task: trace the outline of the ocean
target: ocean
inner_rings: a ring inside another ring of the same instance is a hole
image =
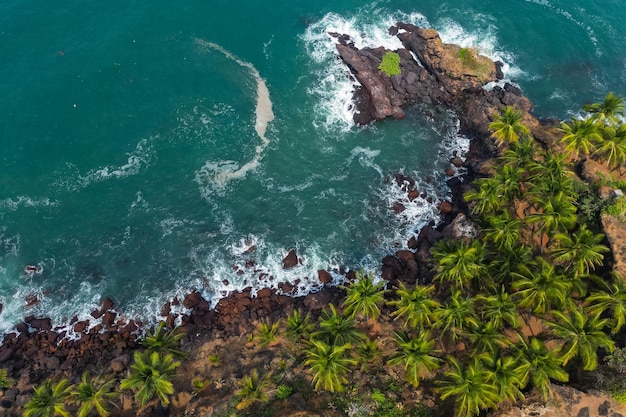
[[[389,120],[362,127],[353,126],[351,95],[355,85],[338,59],[329,32],[348,33],[358,46],[402,46],[386,30],[398,20],[438,29],[444,41],[477,48],[486,56],[504,61],[505,78],[519,86],[535,105],[536,116],[565,119],[579,115],[582,104],[600,100],[609,91],[626,96],[626,43],[622,42],[626,7],[616,0],[593,2],[579,0],[435,1],[390,0],[369,2],[205,1],[98,2],[5,0],[0,5],[0,264],[0,334],[29,314],[52,317],[56,326],[64,326],[75,316],[84,320],[105,296],[114,299],[124,314],[154,321],[164,302],[196,289],[213,302],[244,287],[276,289],[279,282],[294,282],[296,295],[318,290],[317,269],[331,270],[335,284],[341,283],[340,268],[379,270],[381,257],[401,248],[424,225],[438,220],[437,201],[450,198],[443,171],[451,157],[466,152],[470,140],[459,135],[456,115],[439,108],[410,108],[404,121]],[[410,201],[392,179],[395,172],[411,176],[430,198]],[[290,249],[296,249],[302,264],[284,271],[281,260]],[[407,209],[398,215],[391,208],[399,199]],[[24,272],[29,264],[37,271]]]

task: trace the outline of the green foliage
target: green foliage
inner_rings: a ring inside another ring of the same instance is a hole
[[[34,394],[31,400],[24,405],[24,417],[52,417],[56,416],[67,417],[71,415],[65,408],[71,397],[73,386],[69,384],[68,379],[63,379],[55,384],[50,379],[46,379],[43,384],[34,389]]]
[[[286,335],[294,343],[307,338],[311,333],[313,331],[314,327],[310,320],[310,313],[303,314],[301,310],[297,309],[287,316],[286,321]]]
[[[491,136],[494,138],[497,145],[501,145],[505,143],[514,143],[519,141],[520,136],[529,135],[531,131],[522,122],[522,113],[510,106],[506,106],[501,110],[501,114],[494,117],[494,121],[490,123],[488,128],[492,132]]]
[[[192,391],[191,391],[193,395],[197,395],[200,393],[210,385],[210,381],[206,379],[200,378],[194,378],[191,383],[192,387]]]
[[[291,386],[285,385],[279,385],[277,388],[277,398],[282,400],[287,398],[293,393],[293,389]]]
[[[553,307],[560,308],[564,306],[570,294],[573,283],[564,276],[556,271],[555,266],[548,262],[542,258],[538,258],[538,265],[529,264],[519,266],[520,272],[513,272],[511,275],[514,280],[512,286],[515,291],[516,297],[519,302],[519,306],[529,308],[536,313],[545,313]]]
[[[347,344],[354,344],[359,342],[365,337],[364,333],[357,329],[355,320],[347,316],[338,313],[334,305],[330,304],[328,308],[324,310],[320,318],[319,326],[319,330],[311,334],[314,338],[323,340],[326,344],[341,346]]]
[[[10,388],[15,385],[15,380],[9,377],[8,374],[8,370],[4,368],[0,368],[0,389]]]
[[[601,124],[606,124],[611,125],[620,123],[620,116],[624,116],[625,112],[625,106],[623,98],[615,95],[611,92],[609,92],[602,102],[584,105],[583,110],[590,114],[593,120]]]
[[[478,328],[478,319],[475,313],[474,306],[474,299],[470,297],[466,297],[462,295],[461,291],[455,291],[446,303],[436,310],[435,314],[436,318],[435,327],[441,330],[442,335],[449,334],[454,341],[459,339],[462,334],[469,330]]]
[[[384,301],[384,294],[386,291],[382,289],[386,281],[382,280],[374,284],[373,272],[366,273],[362,270],[356,271],[356,281],[346,288],[347,293],[345,301],[343,303],[344,313],[353,318],[360,314],[369,319],[376,320],[380,314],[380,306]]]
[[[553,259],[556,263],[564,265],[567,272],[571,272],[576,277],[589,274],[595,267],[603,264],[604,255],[602,254],[609,252],[609,248],[601,244],[604,238],[604,234],[593,234],[584,224],[578,230],[572,234],[559,234],[555,235],[555,240],[558,241],[558,245],[551,252]]]
[[[99,379],[91,376],[89,371],[85,371],[82,376],[81,381],[78,385],[74,394],[76,403],[80,405],[78,413],[78,417],[86,417],[94,410],[102,417],[107,417],[110,413],[108,408],[109,402],[119,394],[112,392],[113,386],[113,380],[100,381]]]
[[[220,366],[222,363],[222,359],[220,355],[216,354],[212,354],[208,355],[208,362],[213,365],[216,366]]]
[[[350,366],[356,364],[356,360],[348,357],[347,352],[352,346],[348,343],[341,345],[330,345],[320,340],[312,340],[309,347],[305,353],[307,358],[305,364],[309,366],[310,371],[313,375],[313,382],[315,390],[323,389],[332,392],[340,392],[344,390],[344,385],[349,382],[346,377]]]
[[[420,328],[416,337],[411,337],[407,332],[395,332],[394,338],[398,346],[397,352],[390,358],[389,363],[392,365],[402,365],[405,372],[406,380],[415,387],[419,386],[420,380],[430,376],[439,366],[440,359],[435,356],[434,341],[429,331]]]
[[[135,352],[134,357],[134,361],[128,376],[121,381],[120,389],[127,389],[135,391],[135,398],[142,407],[156,396],[160,400],[163,405],[169,404],[169,397],[174,393],[174,388],[171,381],[175,375],[175,370],[180,366],[180,362],[174,361],[172,353],[162,356],[156,352],[150,352],[148,351],[143,353]]]
[[[259,342],[259,346],[263,348],[277,341],[279,337],[279,322],[272,323],[267,320],[263,320],[259,325],[257,331],[257,339]]]
[[[486,273],[486,265],[483,263],[485,254],[483,245],[480,241],[476,240],[469,244],[461,240],[442,240],[430,249],[436,263],[434,281],[440,282],[444,285],[450,284],[454,289],[461,290],[467,289],[473,280],[478,278]]]
[[[401,73],[400,64],[400,56],[396,52],[388,51],[383,55],[382,60],[378,68],[384,73],[388,76],[394,75],[398,75]]]
[[[389,305],[397,307],[390,315],[395,319],[404,319],[404,326],[410,325],[411,327],[422,326],[426,327],[432,324],[434,317],[434,312],[436,308],[440,307],[440,303],[432,296],[435,286],[424,286],[416,285],[413,289],[408,289],[402,281],[395,293],[401,298],[389,302]]]
[[[178,358],[184,358],[187,354],[186,352],[180,349],[180,342],[185,337],[185,333],[179,328],[175,328],[170,331],[166,330],[165,326],[165,322],[161,321],[157,326],[154,332],[148,331],[145,337],[141,342],[148,352],[155,352],[161,354],[170,354]]]
[[[601,142],[602,138],[597,124],[592,119],[585,119],[581,120],[577,119],[572,119],[569,123],[561,122],[561,129],[564,134],[560,141],[565,144],[565,150],[569,152],[576,160],[581,152],[585,156],[592,154],[597,149],[597,145]]]
[[[468,48],[461,48],[459,51],[459,57],[462,65],[472,68],[476,66],[477,62],[475,58],[472,50]]]
[[[253,369],[250,374],[243,377],[242,380],[238,381],[239,390],[235,394],[239,400],[239,401],[236,407],[239,411],[247,408],[258,402],[267,402],[269,399],[267,394],[267,390],[269,385],[269,375],[264,375],[260,377],[257,370]]]
[[[445,373],[444,379],[438,382],[438,390],[443,400],[452,396],[455,400],[455,417],[471,417],[480,413],[480,409],[492,408],[496,406],[502,399],[499,393],[498,387],[492,382],[490,374],[479,358],[475,358],[468,364],[463,364],[453,357],[448,357],[449,368]]]
[[[520,338],[520,342],[517,347],[516,360],[520,361],[524,374],[523,381],[531,381],[533,386],[542,394],[544,401],[548,399],[550,392],[550,380],[553,379],[562,382],[568,382],[569,376],[562,366],[562,360],[557,350],[549,350],[541,340],[533,336],[528,343]]]
[[[571,309],[567,315],[559,311],[553,311],[552,314],[555,318],[555,322],[547,321],[546,323],[558,340],[562,342],[561,353],[561,357],[564,365],[573,358],[578,356],[582,360],[583,370],[594,370],[597,366],[597,351],[601,347],[611,351],[616,347],[612,339],[602,331],[608,323],[608,319],[599,317],[599,315],[589,316],[580,307],[575,309]]]
[[[613,200],[608,204],[604,208],[602,212],[609,215],[618,217],[622,222],[626,217],[626,197],[620,197]]]
[[[600,316],[610,311],[613,323],[612,333],[616,335],[626,324],[626,285],[622,277],[613,272],[612,282],[607,282],[600,279],[598,284],[603,288],[593,292],[587,297],[586,302],[587,307],[586,311],[589,315]]]

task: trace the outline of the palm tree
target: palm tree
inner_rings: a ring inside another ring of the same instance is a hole
[[[349,343],[342,345],[330,345],[321,340],[310,340],[310,348],[305,351],[307,358],[305,364],[310,366],[310,370],[313,374],[313,381],[315,390],[324,389],[331,392],[341,392],[344,388],[344,384],[348,383],[346,376],[351,365],[355,365],[357,361],[347,356],[346,352],[352,347]]]
[[[496,215],[486,216],[486,221],[488,222],[488,226],[482,230],[484,240],[493,243],[499,250],[512,248],[519,244],[521,234],[520,230],[522,224],[521,220],[512,218],[508,211],[504,211],[501,215]]]
[[[531,269],[532,265],[520,265],[520,272],[514,272],[510,275],[515,279],[512,283],[512,287],[516,291],[516,295],[519,299],[519,306],[529,308],[536,313],[545,313],[550,310],[552,306],[560,307],[564,306],[572,288],[572,282],[568,280],[562,275],[557,273],[554,266],[549,263],[542,258],[538,258],[538,268],[535,267]]]
[[[504,246],[498,249],[497,251],[490,254],[492,258],[488,266],[491,276],[498,282],[509,282],[511,273],[520,271],[520,266],[527,265],[532,262],[533,258],[532,249],[528,246],[518,242],[515,246],[508,248]]]
[[[304,340],[310,335],[314,328],[310,320],[310,315],[307,311],[304,315],[300,309],[296,309],[286,317],[286,333],[288,338],[294,343],[300,340]]]
[[[69,384],[68,379],[63,379],[54,385],[50,379],[46,379],[42,385],[34,389],[34,394],[30,401],[27,402],[24,407],[24,417],[55,417],[53,416],[69,417],[70,413],[65,408],[71,397],[73,386]]]
[[[618,124],[620,120],[619,117],[624,115],[625,107],[623,98],[615,95],[610,91],[602,102],[584,105],[583,110],[591,114],[593,120],[601,124]]]
[[[544,400],[547,400],[550,393],[550,380],[553,379],[562,382],[568,382],[569,376],[562,366],[562,359],[560,358],[557,350],[549,350],[541,340],[535,337],[531,338],[529,344],[520,337],[520,343],[518,346],[516,360],[521,361],[524,374],[523,381],[531,381],[533,386],[542,393]]]
[[[606,159],[606,164],[610,169],[614,169],[626,163],[626,124],[621,124],[618,128],[610,127],[606,127],[602,129],[602,140],[598,148],[595,153],[599,154]]]
[[[603,280],[599,280],[606,290],[593,292],[586,298],[587,312],[590,316],[597,316],[602,314],[607,310],[611,310],[613,321],[612,333],[617,333],[623,328],[626,323],[626,285],[621,277],[613,272],[613,282],[609,284]]]
[[[562,192],[559,192],[555,194],[546,196],[542,198],[537,197],[533,198],[533,202],[539,207],[539,212],[531,214],[526,217],[526,221],[530,224],[539,223],[539,228],[538,230],[541,235],[546,234],[549,236],[554,232],[559,231],[566,231],[570,229],[575,225],[577,220],[576,211],[576,207],[572,202],[571,198]],[[540,243],[543,246],[543,237]]]
[[[481,294],[475,298],[480,304],[480,311],[482,314],[482,321],[492,323],[495,330],[500,330],[507,324],[515,329],[520,327],[520,322],[516,304],[513,300],[513,296],[502,287],[496,294],[486,296]]]
[[[551,329],[553,334],[563,343],[562,350],[562,359],[564,365],[575,356],[580,356],[582,361],[584,370],[594,370],[597,366],[597,351],[601,346],[610,351],[614,350],[615,345],[612,339],[601,330],[608,324],[608,319],[601,319],[598,315],[588,316],[581,307],[570,309],[569,315],[566,315],[560,311],[553,311],[552,314],[556,320],[555,322],[547,321],[546,323]]]
[[[565,135],[561,138],[561,142],[565,143],[565,150],[577,160],[579,153],[581,153],[586,156],[594,152],[596,148],[596,144],[600,142],[602,138],[598,130],[596,123],[591,119],[572,119],[569,123],[561,122],[561,130]]]
[[[479,354],[485,353],[489,355],[495,355],[496,352],[511,345],[510,340],[500,331],[496,328],[493,322],[485,322],[487,323],[482,323],[477,327],[465,332],[465,335],[471,343],[471,347],[473,351]]]
[[[466,365],[462,364],[453,357],[450,356],[446,359],[451,368],[445,372],[444,377],[438,384],[438,390],[443,401],[447,398],[453,396],[455,400],[455,417],[471,417],[480,413],[481,408],[482,409],[495,407],[502,399],[499,395],[498,388],[493,382],[490,374],[485,368],[480,358],[475,357],[471,363]]]
[[[110,400],[117,396],[117,393],[112,392],[113,384],[113,380],[109,380],[101,382],[96,378],[92,378],[89,371],[84,371],[81,381],[78,385],[74,394],[76,403],[80,404],[78,413],[78,417],[87,417],[92,410],[95,410],[99,416],[104,417],[109,416],[108,404]]]
[[[510,144],[510,148],[505,150],[499,159],[502,163],[515,168],[521,168],[526,171],[534,162],[534,158],[536,151],[535,141],[530,136],[524,136],[517,142]]]
[[[134,357],[134,362],[131,366],[131,370],[128,376],[121,381],[121,389],[136,390],[135,397],[142,408],[144,406],[156,396],[160,400],[163,405],[169,404],[169,396],[173,394],[174,390],[171,380],[175,375],[176,368],[180,366],[180,362],[174,360],[172,354],[168,354],[162,357],[156,352],[145,352],[143,353],[135,352]]]
[[[405,319],[404,326],[410,325],[412,327],[422,326],[427,327],[431,325],[434,317],[434,310],[440,306],[440,303],[430,295],[434,292],[434,286],[423,286],[417,285],[412,289],[409,290],[402,282],[399,286],[395,293],[401,298],[388,302],[397,309],[390,314],[395,319]]]
[[[166,330],[165,326],[165,322],[161,321],[158,324],[154,332],[148,331],[141,343],[149,352],[156,352],[162,354],[171,354],[178,358],[184,358],[187,354],[186,352],[180,349],[180,343],[186,334],[177,327],[169,331]]]
[[[483,355],[483,361],[485,362],[488,373],[488,381],[496,386],[497,393],[500,398],[513,402],[523,399],[524,396],[521,390],[526,384],[525,375],[526,377],[526,366],[523,362],[512,356],[490,355]]]
[[[562,192],[568,199],[573,200],[576,198],[572,176],[572,171],[567,168],[566,154],[553,154],[549,152],[542,155],[542,161],[538,162],[532,164],[529,169],[531,173],[528,182],[532,199],[537,205],[541,206],[542,201],[546,196],[550,196]]]
[[[599,243],[604,239],[604,234],[593,234],[583,223],[578,230],[571,235],[562,233],[554,235],[555,240],[560,244],[550,252],[555,262],[565,265],[566,271],[571,271],[576,277],[589,274],[595,267],[603,264],[604,255],[602,254],[609,252],[609,248]]]
[[[464,197],[467,202],[475,201],[475,204],[472,209],[472,213],[477,215],[484,214],[490,214],[495,213],[500,210],[504,203],[501,197],[501,192],[500,185],[494,178],[482,178],[474,181],[475,188],[472,189],[465,193]]]
[[[500,165],[495,170],[494,180],[499,184],[500,194],[505,201],[505,203],[511,203],[516,199],[521,197],[522,193],[522,185],[524,178],[525,170],[520,167],[515,167],[508,165]]]
[[[373,273],[366,274],[362,270],[356,272],[356,281],[347,287],[347,293],[345,301],[343,303],[344,313],[355,319],[357,314],[361,314],[368,319],[376,320],[380,314],[380,306],[384,301],[384,294],[386,291],[382,289],[386,281],[382,280],[374,284]]]
[[[250,374],[243,377],[242,380],[238,381],[239,389],[235,394],[239,401],[236,407],[239,411],[249,407],[258,402],[267,402],[269,399],[267,393],[267,389],[269,385],[269,375],[267,374],[262,377],[259,377],[257,369],[253,369]]]
[[[356,343],[365,338],[365,334],[356,328],[356,321],[350,317],[339,314],[333,304],[329,304],[329,309],[325,309],[322,313],[319,324],[319,330],[313,333],[311,337],[324,340],[327,344],[339,346],[352,343]]]
[[[382,356],[382,352],[379,347],[376,339],[370,339],[368,338],[363,341],[355,346],[354,350],[356,354],[357,361],[361,364],[361,371],[366,371],[375,362]]]
[[[438,368],[440,359],[433,355],[435,351],[434,347],[435,343],[429,331],[420,328],[416,337],[411,337],[407,332],[394,332],[394,338],[398,346],[398,350],[389,360],[389,364],[394,365],[402,365],[404,369],[407,381],[415,387],[419,386],[420,380],[429,376]]]
[[[488,272],[483,262],[485,253],[481,241],[475,240],[469,244],[460,240],[442,240],[430,249],[437,266],[435,268],[436,272],[433,281],[438,281],[446,284],[450,284],[456,289],[463,290],[469,287],[472,280]]]
[[[259,346],[262,348],[264,348],[271,344],[275,342],[279,339],[279,330],[280,322],[272,322],[268,319],[260,322],[257,329],[257,336],[260,341]]]
[[[501,145],[504,143],[516,143],[519,139],[520,135],[529,135],[530,131],[522,122],[522,116],[520,111],[510,106],[506,106],[501,111],[500,115],[495,116],[494,121],[489,124],[489,130],[493,133],[490,135],[494,138],[497,145]]]
[[[461,334],[466,331],[478,327],[478,321],[474,309],[474,299],[470,298],[464,297],[461,292],[457,290],[452,295],[446,304],[436,310],[435,313],[436,321],[434,325],[441,330],[442,334],[450,334],[454,341],[458,340]]]

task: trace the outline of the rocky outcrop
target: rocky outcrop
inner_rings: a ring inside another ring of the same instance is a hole
[[[337,51],[361,85],[354,94],[356,106],[355,123],[365,124],[388,117],[399,118],[404,116],[403,107],[420,103],[443,105],[455,111],[460,120],[461,132],[472,136],[485,138],[489,136],[488,125],[504,106],[514,106],[524,113],[524,122],[531,130],[536,139],[545,144],[553,143],[558,135],[556,123],[543,124],[530,114],[532,104],[515,85],[506,84],[502,87],[494,84],[491,88],[484,88],[488,83],[497,81],[503,76],[499,69],[502,64],[494,62],[471,49],[443,43],[436,30],[420,28],[412,24],[398,23],[389,30],[400,39],[404,47],[396,51],[400,57],[400,74],[389,76],[378,69],[383,56],[387,51],[383,48],[367,48],[357,49],[346,35],[333,34],[338,40]]]

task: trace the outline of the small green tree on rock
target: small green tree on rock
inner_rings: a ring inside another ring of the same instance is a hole
[[[400,64],[400,56],[396,52],[388,51],[383,55],[382,60],[378,68],[384,73],[388,76],[394,75],[398,75],[401,73]]]

